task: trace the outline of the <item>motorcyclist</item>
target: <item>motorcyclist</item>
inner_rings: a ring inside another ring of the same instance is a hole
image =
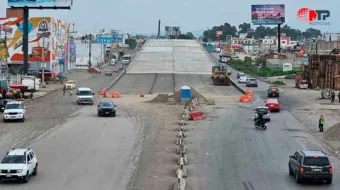
[[[255,124],[257,125],[255,126],[260,126],[266,123],[266,121],[264,117],[265,114],[263,113],[258,113],[258,117],[257,117],[255,122],[257,122]]]

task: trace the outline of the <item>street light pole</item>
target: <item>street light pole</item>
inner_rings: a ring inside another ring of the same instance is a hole
[[[45,37],[43,34],[43,41],[42,56],[42,63],[43,61],[42,66],[42,88],[46,88],[45,79],[45,75],[44,77],[45,71],[44,73],[45,67]]]
[[[91,48],[92,38],[92,34],[90,34],[89,37],[89,67],[90,69],[92,65],[91,62]]]

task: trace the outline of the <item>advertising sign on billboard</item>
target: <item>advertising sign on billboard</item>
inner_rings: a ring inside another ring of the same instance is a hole
[[[285,5],[252,5],[251,8],[251,13],[252,17],[251,19],[253,24],[256,25],[274,25],[283,24],[285,21]]]
[[[8,6],[11,7],[71,7],[73,2],[73,0],[8,0]]]

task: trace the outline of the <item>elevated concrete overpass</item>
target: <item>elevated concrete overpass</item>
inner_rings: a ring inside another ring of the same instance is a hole
[[[178,90],[183,86],[186,85],[190,86],[202,94],[220,94],[225,95],[239,93],[231,86],[213,86],[213,85],[210,79],[212,65],[214,64],[208,56],[199,42],[194,40],[168,40],[151,39],[147,41],[142,49],[136,57],[136,58],[129,66],[126,73],[111,90],[118,91],[122,94],[132,95],[137,94],[143,89],[146,94],[159,93],[172,93]]]

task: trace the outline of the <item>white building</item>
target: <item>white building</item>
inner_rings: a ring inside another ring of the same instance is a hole
[[[326,33],[325,36],[325,40],[328,41],[340,41],[340,33]]]

